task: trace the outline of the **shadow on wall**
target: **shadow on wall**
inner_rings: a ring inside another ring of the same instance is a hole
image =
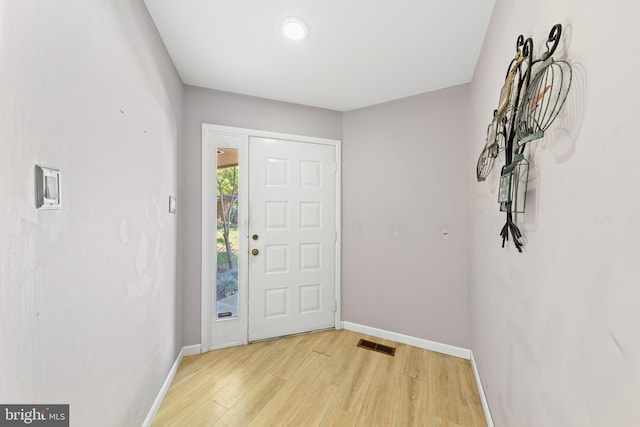
[[[567,53],[570,49],[573,33],[572,25],[566,24],[562,36],[563,41],[559,45],[555,55],[556,59],[566,61],[572,66],[572,77],[571,86],[564,106],[553,127],[547,133],[542,142],[543,148],[549,148],[558,163],[564,163],[572,157],[575,151],[575,147],[582,127],[586,108],[587,96],[586,71],[581,63],[573,62]]]
[[[587,83],[585,67],[580,62],[573,62],[568,54],[572,41],[573,29],[570,24],[564,26],[562,34],[562,41],[558,46],[554,58],[560,61],[566,61],[570,64],[572,71],[571,85],[565,103],[550,129],[548,129],[540,143],[542,149],[548,148],[558,164],[569,160],[575,152],[577,141],[583,125],[587,101]],[[534,144],[530,149],[529,162],[533,160],[538,144]],[[546,51],[546,40],[539,40],[538,52]]]
[[[540,168],[535,162],[532,156],[532,161],[530,161],[529,177],[527,185],[526,198],[526,209],[524,214],[520,214],[515,218],[521,225],[522,231],[530,232],[538,230],[538,211],[539,193],[538,189],[540,180],[539,181]]]
[[[528,144],[530,166],[526,200],[526,211],[521,217],[523,231],[536,231],[538,227],[538,209],[540,177],[541,170],[536,161],[536,152],[540,149],[549,151],[557,163],[564,163],[571,159],[575,152],[578,139],[583,125],[587,100],[587,86],[586,73],[583,65],[579,63],[572,63],[572,83],[564,106],[556,121],[538,144]]]
[[[549,130],[543,141],[542,147],[550,150],[557,163],[563,163],[569,160],[573,156],[584,120],[587,101],[587,85],[586,72],[582,63],[572,63],[571,65],[573,70],[572,85],[562,112],[558,125]]]

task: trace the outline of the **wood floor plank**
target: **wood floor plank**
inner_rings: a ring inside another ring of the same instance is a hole
[[[266,374],[261,376],[255,384],[244,394],[242,399],[237,402],[213,425],[217,426],[235,426],[240,427],[249,425],[258,413],[264,408],[277,392],[281,389],[286,381],[270,374]]]
[[[249,347],[253,346],[253,350],[243,362],[241,366],[234,370],[232,375],[226,376],[227,380],[223,386],[209,396],[214,400],[224,406],[231,408],[247,391],[253,387],[264,373],[268,371],[285,356],[296,341],[288,339],[283,339],[259,343],[250,344]]]
[[[303,426],[318,426],[323,420],[334,395],[336,391],[336,387],[325,384],[319,381],[310,388],[299,402],[295,412],[287,420],[285,425],[294,427]]]
[[[402,398],[396,399],[395,406],[393,413],[393,421],[391,425],[400,426],[428,426],[427,421],[429,394],[427,382],[404,375],[400,375],[397,392]]]
[[[358,412],[365,399],[367,390],[373,373],[375,368],[375,358],[383,356],[372,351],[356,347],[349,359],[345,359],[343,364],[338,368],[337,375],[341,383],[332,404],[348,412]]]
[[[220,350],[185,358],[177,373],[154,422],[155,427],[172,426],[206,427],[213,426],[350,426],[376,426],[487,427],[471,366],[468,361],[349,331],[341,330],[303,335]],[[362,338],[396,348],[395,357],[357,347],[357,341]]]
[[[320,374],[322,368],[325,363],[328,356],[309,351],[300,363],[289,375],[291,379],[286,381],[284,385],[261,411],[257,415],[249,425],[252,426],[280,426],[287,425],[289,420],[295,417],[297,411],[300,403],[310,393],[310,389]]]
[[[450,387],[450,389],[455,395],[452,400],[456,403],[456,411],[457,415],[455,420],[457,424],[477,427],[482,427],[486,425],[480,397],[478,393],[475,378],[467,373],[473,371],[470,361],[460,361],[462,362],[459,366],[455,368],[455,378],[454,383],[458,384],[458,387]]]
[[[401,372],[402,363],[401,360],[403,349],[397,348],[396,353],[399,358],[378,354],[375,363],[376,365],[367,392],[367,397],[363,402],[356,424],[358,426],[388,426],[392,425],[393,417],[397,396],[398,383]]]
[[[210,427],[229,410],[210,399],[203,399],[196,404],[192,404],[189,409],[176,414],[165,412],[161,413],[159,412],[152,426],[180,427],[189,426]]]
[[[299,366],[305,355],[309,353],[315,344],[312,334],[290,337],[284,339],[291,340],[293,344],[290,349],[269,371],[271,374],[287,380],[292,372]]]
[[[161,409],[171,411],[174,407],[179,408],[186,404],[197,402],[208,397],[224,385],[228,378],[233,375],[234,370],[246,360],[250,351],[249,346],[244,346],[218,350],[219,354],[211,356],[211,352],[197,356],[199,365],[197,369],[193,368],[184,374],[179,370],[165,398],[165,403]]]
[[[422,349],[418,349],[410,346],[407,350],[407,354],[403,361],[403,368],[402,373],[407,376],[425,381],[429,381],[433,377],[432,364],[437,353],[426,350],[418,351]]]
[[[352,336],[346,331],[325,331],[317,334],[317,342],[313,348],[314,351],[330,356],[334,356],[339,349],[344,347]]]
[[[358,414],[345,411],[337,407],[330,405],[327,409],[324,417],[318,426],[323,427],[351,427],[356,425]]]
[[[210,371],[215,368],[222,370],[226,369],[226,366],[232,364],[235,359],[241,354],[247,351],[247,348],[238,346],[205,353],[200,355],[184,357],[182,362],[172,384],[177,386],[184,382],[188,382],[194,378],[198,377],[203,369]]]

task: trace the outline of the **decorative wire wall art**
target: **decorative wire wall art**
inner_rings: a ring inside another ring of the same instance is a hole
[[[525,149],[527,144],[542,138],[559,113],[565,103],[572,81],[572,70],[570,64],[563,60],[556,60],[553,56],[559,44],[562,32],[562,26],[558,23],[552,27],[546,43],[546,51],[537,59],[533,60],[533,40],[520,35],[516,43],[516,52],[508,67],[505,81],[501,90],[497,109],[493,112],[493,118],[487,129],[486,143],[478,159],[476,172],[478,182],[484,182],[491,172],[498,154],[504,151],[504,160],[499,183],[498,200],[501,211],[506,213],[506,222],[500,233],[503,248],[511,235],[515,247],[521,253],[523,245],[522,235],[514,220],[514,213],[525,213],[529,165],[525,157]]]

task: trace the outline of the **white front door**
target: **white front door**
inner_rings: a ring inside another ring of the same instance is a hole
[[[248,337],[251,341],[334,327],[336,303],[335,293],[337,228],[336,223],[336,147],[332,145],[258,137],[249,137],[249,284]]]

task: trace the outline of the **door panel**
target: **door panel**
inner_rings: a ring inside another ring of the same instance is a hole
[[[202,166],[202,307],[201,339],[203,351],[247,343],[247,324],[248,314],[246,308],[247,301],[248,253],[247,247],[248,219],[247,199],[248,191],[248,169],[247,136],[214,130],[203,127]]]
[[[327,328],[334,327],[336,211],[335,200],[336,158],[335,147],[331,145],[251,137],[249,143],[250,254],[249,267],[249,341]]]

